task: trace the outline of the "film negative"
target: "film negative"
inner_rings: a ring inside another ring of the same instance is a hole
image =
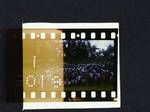
[[[120,108],[120,78],[119,45],[119,23],[24,23],[23,26],[22,41],[23,39],[23,109],[53,109],[76,108]]]

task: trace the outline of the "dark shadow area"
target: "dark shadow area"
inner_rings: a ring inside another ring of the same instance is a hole
[[[16,108],[18,110],[22,110],[22,106],[23,98],[22,94],[23,92],[22,68],[22,29],[6,29],[1,31],[3,32],[1,33],[0,34],[0,43],[1,41],[0,48],[0,68],[1,66],[0,73],[0,101],[3,105],[7,104],[8,105],[12,105],[12,108]],[[7,109],[2,106],[1,109],[3,110]]]

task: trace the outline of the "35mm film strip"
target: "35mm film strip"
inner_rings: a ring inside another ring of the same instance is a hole
[[[72,108],[107,108],[120,107],[120,75],[119,68],[120,70],[119,59],[119,23],[23,23],[23,32],[22,36],[23,42],[23,89],[24,109],[49,109]]]

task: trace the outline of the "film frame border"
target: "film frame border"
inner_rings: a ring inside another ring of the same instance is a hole
[[[46,29],[71,29],[75,30],[82,29],[86,29],[91,31],[91,29],[98,30],[103,29],[108,30],[110,29],[110,31],[106,32],[104,31],[103,30],[100,34],[102,35],[97,35],[97,33],[91,32],[91,34],[91,39],[89,35],[88,38],[79,38],[78,34],[76,35],[75,36],[75,32],[68,34],[67,33],[67,38],[60,38],[64,40],[66,39],[73,40],[78,40],[82,39],[89,40],[111,40],[109,39],[115,40],[114,35],[114,34],[107,33],[109,32],[113,32],[111,29],[116,29],[117,29],[117,33],[116,37],[117,43],[117,83],[117,89],[116,93],[117,97],[117,101],[116,102],[112,101],[107,101],[103,102],[101,101],[97,101],[95,105],[95,101],[91,102],[92,101],[82,102],[32,102],[34,103],[24,102],[23,105],[23,110],[34,109],[62,109],[69,108],[67,109],[76,108],[92,108],[119,108],[120,106],[121,101],[120,96],[120,60],[119,37],[119,23],[25,23],[24,25],[23,23],[23,28],[32,29],[37,29],[41,28]],[[45,39],[44,33],[42,31],[41,34],[41,39]],[[92,92],[95,94],[94,92],[98,93],[96,92],[98,91],[91,91],[91,98],[92,96]],[[106,93],[105,91],[101,91],[101,96],[103,97],[102,93]],[[23,39],[25,39],[25,35],[23,32]],[[36,39],[36,37],[34,33],[34,38],[30,38],[32,39]],[[82,37],[86,37],[85,34],[80,34],[85,36]],[[61,34],[64,35],[64,34],[65,33]],[[92,35],[96,35],[94,36],[92,36]],[[86,32],[81,32],[84,33]],[[56,38],[51,38],[54,39]],[[73,107],[71,106],[74,105]],[[112,92],[114,92],[113,90]],[[116,35],[116,32],[115,33]],[[99,38],[100,37],[102,38]]]

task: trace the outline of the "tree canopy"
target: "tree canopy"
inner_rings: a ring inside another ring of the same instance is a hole
[[[110,63],[108,64],[113,64],[114,62],[114,46],[113,46],[110,44],[106,50],[98,48],[97,49],[95,45],[91,45],[90,41],[88,40],[67,40],[65,41],[64,42],[64,59],[65,63],[74,64],[79,63],[77,64],[84,63],[82,64],[91,63],[107,64]],[[96,41],[100,41],[102,40],[98,40]]]

